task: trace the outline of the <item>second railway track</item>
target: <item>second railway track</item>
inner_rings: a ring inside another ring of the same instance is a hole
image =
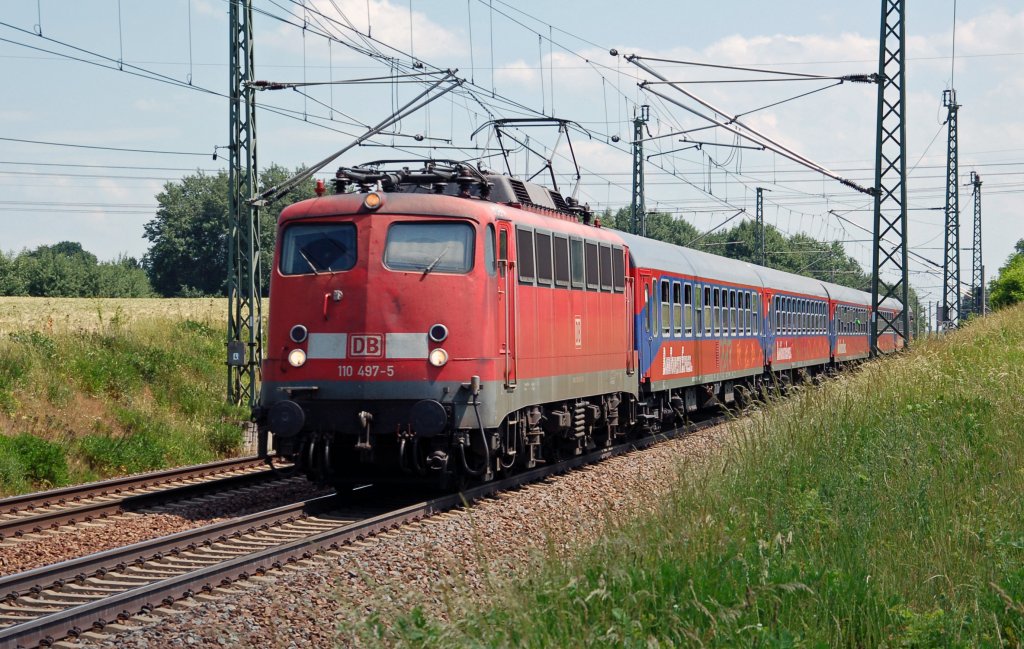
[[[248,457],[116,479],[39,493],[22,495],[0,500],[0,541],[46,531],[60,526],[93,520],[171,500],[189,498],[213,489],[225,489],[263,480],[274,475],[264,459]]]

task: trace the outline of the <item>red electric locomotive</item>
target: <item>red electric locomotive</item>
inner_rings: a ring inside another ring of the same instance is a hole
[[[422,171],[386,171],[378,164],[338,171],[336,194],[297,203],[282,211],[272,274],[269,333],[257,421],[281,455],[295,458],[313,479],[338,484],[388,480],[421,481],[448,487],[573,456],[635,432],[657,430],[708,404],[741,400],[764,381],[789,381],[867,356],[870,296],[859,291],[598,227],[588,211],[555,191],[459,163],[430,162]],[[883,350],[897,349],[896,335],[889,335],[880,344]],[[891,318],[902,306],[886,303]]]
[[[273,434],[278,453],[296,457],[313,478],[340,483],[371,479],[420,477],[444,484],[469,476],[487,479],[496,472],[531,466],[560,454],[577,454],[593,444],[609,444],[619,431],[622,392],[631,389],[630,294],[625,283],[628,252],[614,232],[584,225],[585,212],[553,192],[506,177],[484,174],[468,165],[434,165],[422,172],[383,173],[367,169],[341,170],[338,177],[339,193],[291,205],[281,215],[270,290],[270,323],[258,421]]]

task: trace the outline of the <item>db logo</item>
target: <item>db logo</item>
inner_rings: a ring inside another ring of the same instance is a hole
[[[357,334],[349,336],[349,355],[353,357],[379,357],[383,356],[383,344],[381,335],[364,334]]]

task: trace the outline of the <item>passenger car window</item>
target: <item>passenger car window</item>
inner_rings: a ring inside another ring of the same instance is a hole
[[[661,311],[662,335],[667,337],[670,333],[671,322],[670,309],[670,283],[666,280],[661,281]]]
[[[681,298],[681,284],[675,281],[672,286],[672,300],[673,322],[673,333],[676,337],[682,335],[682,320],[683,306]]]
[[[349,270],[354,266],[357,258],[356,249],[356,226],[351,223],[308,223],[288,225],[283,234],[279,265],[280,272],[285,275],[315,274]]]

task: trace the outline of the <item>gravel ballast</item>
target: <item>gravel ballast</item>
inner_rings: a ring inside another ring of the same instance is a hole
[[[313,486],[302,478],[296,477],[266,485],[256,485],[232,490],[226,493],[195,498],[179,503],[172,503],[147,510],[116,515],[94,521],[65,526],[49,531],[6,540],[0,544],[0,576],[16,573],[101,551],[124,546],[217,522],[223,520],[321,495],[328,491]]]
[[[609,521],[650,511],[655,501],[669,491],[679,476],[680,462],[687,462],[699,476],[699,466],[724,442],[728,427],[720,426],[601,463],[477,503],[471,509],[450,512],[376,536],[234,587],[235,592],[207,600],[194,599],[178,613],[161,610],[165,620],[87,643],[107,647],[215,647],[230,646],[291,647],[349,645],[361,643],[358,634],[371,619],[386,625],[395,614],[419,606],[429,618],[446,619],[452,600],[487,595],[488,586],[518,577],[552,553],[564,559],[598,539]]]

